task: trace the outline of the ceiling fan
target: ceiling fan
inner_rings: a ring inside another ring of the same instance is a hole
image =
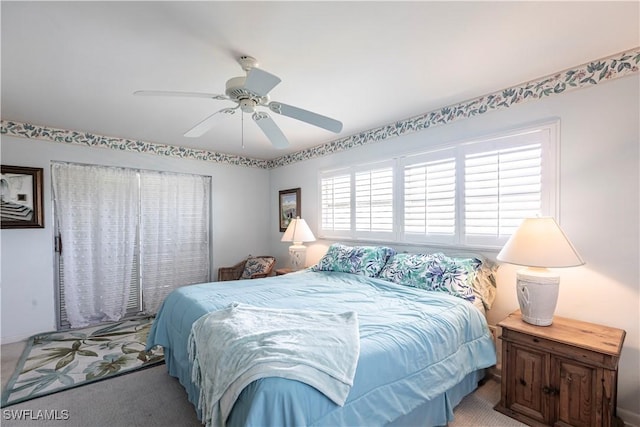
[[[289,147],[289,141],[267,112],[257,110],[261,107],[265,107],[275,113],[293,118],[330,131],[338,134],[342,129],[342,123],[334,119],[293,106],[270,100],[268,93],[281,82],[280,78],[259,68],[256,59],[250,56],[242,56],[237,60],[246,72],[246,76],[230,78],[226,83],[226,95],[194,92],[144,90],[136,91],[133,95],[144,96],[170,96],[208,98],[219,100],[236,102],[236,106],[219,110],[207,117],[185,133],[185,137],[199,137],[214,127],[223,117],[235,114],[239,109],[243,113],[252,113],[252,118],[275,147],[279,149]]]

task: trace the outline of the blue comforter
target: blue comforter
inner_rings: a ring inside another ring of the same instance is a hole
[[[165,348],[169,373],[178,377],[196,406],[199,392],[191,381],[191,367],[188,360],[187,343],[192,324],[204,314],[227,307],[230,303],[239,302],[261,307],[294,308],[335,312],[355,311],[358,315],[360,332],[360,354],[353,386],[342,408],[311,386],[295,381],[279,378],[263,378],[249,385],[240,395],[227,422],[231,425],[383,425],[391,422],[458,384],[470,373],[496,363],[495,349],[484,317],[477,308],[465,300],[445,294],[398,285],[383,280],[345,273],[304,271],[271,278],[202,284],[179,288],[166,298],[149,333],[148,346],[161,345]]]

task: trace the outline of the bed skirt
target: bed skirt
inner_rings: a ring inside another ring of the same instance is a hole
[[[485,375],[487,369],[482,369],[470,373],[461,381],[447,391],[426,402],[409,413],[386,425],[395,427],[406,426],[443,426],[453,420],[453,410],[465,396],[474,391]],[[187,362],[181,363],[173,357],[171,349],[165,348],[165,359],[169,374],[177,378],[188,394],[188,398],[196,410],[199,419],[202,419],[201,413],[198,409],[199,389],[191,380],[191,368]],[[235,407],[227,421],[229,427],[242,426],[243,414],[235,412]]]

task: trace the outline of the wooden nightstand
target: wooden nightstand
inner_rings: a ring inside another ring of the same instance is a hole
[[[276,276],[284,275],[292,272],[293,270],[290,268],[279,268],[281,269],[276,269],[275,272]]]
[[[502,364],[501,399],[494,409],[533,426],[617,426],[616,411],[616,402],[618,363],[625,335],[624,330],[555,316],[552,326],[536,326],[523,322],[519,309],[497,324],[502,328]]]

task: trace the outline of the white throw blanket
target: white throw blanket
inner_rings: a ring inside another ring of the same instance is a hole
[[[303,310],[263,308],[235,303],[226,308],[204,315],[193,324],[189,338],[189,358],[193,365],[192,379],[200,388],[199,407],[202,411],[203,420],[207,426],[223,426],[236,400],[243,389],[254,380],[267,377],[280,377],[301,381],[314,387],[337,404],[343,407],[352,385],[360,350],[358,323],[356,312],[348,312],[339,314]]]

